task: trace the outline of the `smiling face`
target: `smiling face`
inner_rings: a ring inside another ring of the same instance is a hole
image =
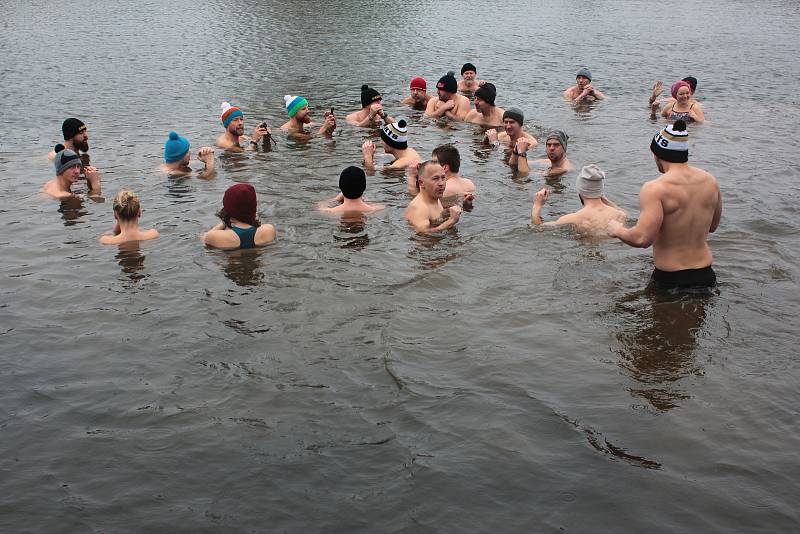
[[[63,178],[67,183],[70,186],[76,183],[80,177],[81,169],[81,165],[74,165],[63,172],[59,177]]]
[[[691,96],[691,92],[689,87],[685,86],[681,86],[676,93],[676,99],[679,104],[687,104]]]

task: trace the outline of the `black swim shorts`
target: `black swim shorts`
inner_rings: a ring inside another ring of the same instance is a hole
[[[654,267],[650,282],[658,289],[672,289],[713,287],[716,283],[716,276],[714,271],[710,265],[704,268],[694,269],[688,269],[677,271],[664,271]]]

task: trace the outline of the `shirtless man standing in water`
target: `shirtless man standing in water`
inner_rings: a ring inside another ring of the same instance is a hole
[[[604,196],[604,182],[605,174],[597,165],[591,164],[583,167],[576,180],[576,188],[583,208],[574,213],[567,214],[554,221],[544,222],[541,217],[541,209],[549,197],[550,191],[547,187],[537,192],[532,211],[532,223],[536,225],[561,225],[572,224],[580,232],[598,235],[606,234],[608,223],[612,220],[624,222],[626,218],[625,212]]]
[[[651,147],[657,167],[662,174],[657,178],[644,184],[640,193],[640,215],[635,227],[625,228],[620,221],[608,222],[608,234],[634,247],[646,248],[652,245],[655,266],[651,279],[656,288],[666,289],[715,286],[716,277],[712,267],[713,257],[707,242],[708,234],[716,230],[720,221],[722,209],[721,193],[716,179],[708,172],[688,165],[688,137],[685,121],[679,120],[658,133],[651,142]]]
[[[241,152],[248,148],[257,148],[259,142],[263,136],[272,134],[270,129],[258,126],[254,129],[250,137],[244,135],[245,130],[244,125],[244,116],[241,110],[227,102],[222,102],[221,107],[222,113],[220,119],[226,131],[218,137],[216,143],[218,147],[224,150],[232,152]]]
[[[425,115],[429,117],[438,118],[445,116],[452,119],[463,120],[470,110],[470,102],[468,98],[462,95],[458,94],[458,87],[457,82],[452,71],[450,71],[437,82],[437,92],[438,96],[430,99],[426,108]]]
[[[452,206],[445,211],[440,200],[446,188],[446,178],[444,170],[439,164],[427,161],[420,164],[418,170],[418,181],[419,193],[411,202],[405,211],[405,217],[418,233],[427,233],[436,232],[452,227],[459,219],[462,209],[458,206]]]

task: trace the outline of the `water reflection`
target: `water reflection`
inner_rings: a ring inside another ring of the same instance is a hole
[[[166,196],[171,198],[180,199],[191,195],[195,190],[192,186],[191,176],[168,175],[166,182],[167,192]]]
[[[460,253],[456,249],[460,247],[463,243],[459,240],[457,230],[454,226],[442,233],[438,234],[416,235],[411,239],[414,245],[408,252],[408,257],[416,261],[423,270],[434,270],[460,256]]]
[[[337,230],[340,235],[334,234],[334,239],[337,241],[340,248],[344,248],[362,250],[369,244],[370,240],[366,230],[366,222],[367,218],[365,214],[357,213],[352,214],[346,214],[341,217]]]
[[[695,355],[698,336],[704,325],[707,309],[712,303],[713,296],[706,294],[670,294],[647,289],[627,295],[616,304],[614,313],[619,316],[619,331],[614,335],[619,343],[620,365],[636,383],[630,390],[632,394],[645,400],[653,407],[659,410],[668,410],[679,406],[680,401],[690,396],[681,386],[680,381],[689,376],[703,374],[703,369]]]
[[[136,241],[120,244],[116,259],[121,268],[122,273],[126,275],[131,281],[135,283],[147,277],[143,272],[145,257],[140,251],[140,243]]]
[[[76,224],[81,217],[87,214],[87,212],[84,208],[84,199],[78,196],[71,196],[60,200],[58,212],[62,214],[62,218],[64,221],[64,225],[68,227]]]
[[[254,249],[241,249],[228,252],[225,253],[225,263],[223,269],[225,276],[238,285],[244,287],[260,286],[264,278],[264,273],[260,270],[262,266],[261,254],[263,250],[256,248]]]

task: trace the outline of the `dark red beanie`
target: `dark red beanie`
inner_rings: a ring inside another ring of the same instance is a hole
[[[251,225],[255,225],[257,205],[256,194],[254,187],[250,184],[240,183],[229,187],[224,194],[223,201],[223,206],[230,217]]]

